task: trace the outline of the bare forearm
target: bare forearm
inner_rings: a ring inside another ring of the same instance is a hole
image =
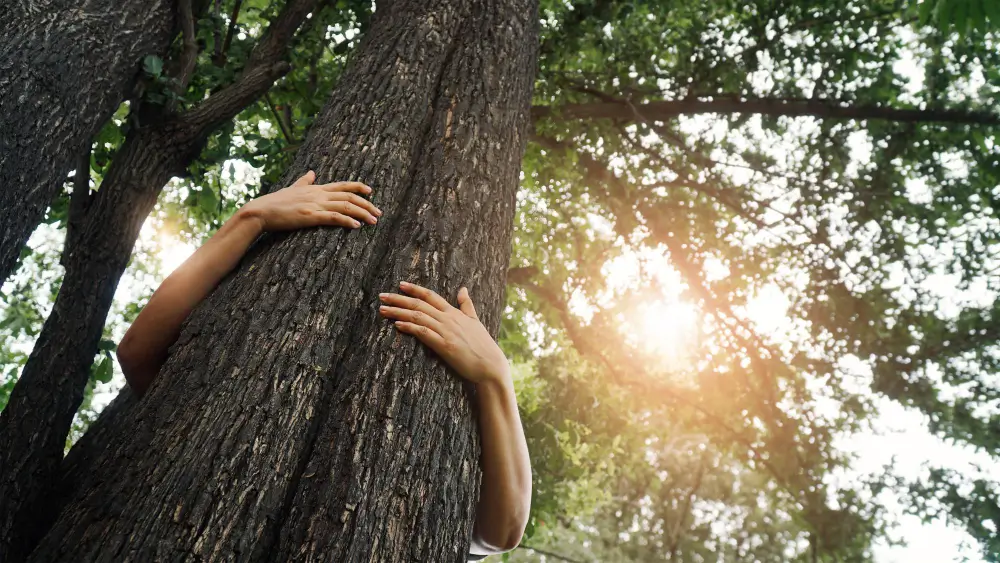
[[[504,552],[514,548],[519,542],[527,521],[531,499],[531,472],[529,456],[516,402],[513,385],[509,375],[505,373],[503,377],[496,380],[478,384],[480,433],[481,437],[482,457],[481,464],[483,472],[474,536],[474,549],[486,553]]]
[[[163,282],[137,317],[119,345],[118,357],[127,381],[134,392],[141,396],[149,387],[166,358],[168,349],[178,338],[181,326],[190,313],[237,264],[248,248],[261,233],[261,223],[249,214],[241,211],[236,214],[219,229],[216,234],[170,275]]]

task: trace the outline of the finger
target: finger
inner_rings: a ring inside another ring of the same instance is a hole
[[[292,187],[303,186],[308,185],[312,185],[315,180],[316,176],[314,171],[311,170],[296,180],[291,186]]]
[[[465,315],[478,320],[478,317],[472,300],[466,287],[463,287],[459,290],[458,297],[459,308]]]
[[[442,311],[421,300],[393,293],[381,293],[379,296],[381,301],[386,304],[394,307],[420,311],[435,318],[440,320]]]
[[[336,192],[349,192],[369,194],[372,192],[372,188],[361,182],[345,181],[339,181],[321,185],[320,187],[327,191]]]
[[[329,211],[333,211],[358,219],[362,220],[370,224],[375,224],[377,221],[377,217],[366,209],[347,201],[326,201],[321,204],[323,208]]]
[[[440,352],[443,348],[445,343],[444,338],[436,332],[424,326],[404,321],[395,321],[395,326],[399,331],[417,337],[421,342],[429,347],[436,352]]]
[[[347,201],[367,210],[376,217],[382,216],[382,212],[370,201],[354,193],[336,192],[329,193],[330,201]]]
[[[388,306],[380,306],[380,314],[390,319],[407,322],[427,327],[439,333],[441,332],[442,326],[440,322],[432,316],[422,311]]]
[[[324,224],[331,226],[338,226],[350,228],[358,228],[362,225],[359,221],[340,213],[329,211],[327,212],[317,212],[323,214]]]
[[[429,303],[436,308],[442,311],[447,311],[452,307],[449,303],[437,293],[424,287],[406,282],[401,280],[400,287],[406,293]]]

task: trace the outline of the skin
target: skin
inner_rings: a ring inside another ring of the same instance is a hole
[[[501,553],[517,547],[527,522],[531,496],[531,467],[507,359],[476,315],[474,304],[466,287],[459,290],[456,308],[432,290],[400,281],[400,293],[382,293],[380,313],[402,333],[412,335],[437,353],[458,375],[476,384],[481,442],[482,484],[470,552],[482,555]],[[363,196],[372,194],[371,187],[355,182],[315,183],[315,174],[311,171],[287,188],[261,197],[245,205],[196,252],[164,280],[137,317],[118,346],[117,356],[129,386],[140,397],[146,393],[168,356],[168,350],[178,337],[183,321],[237,264],[249,247],[263,232],[292,230],[319,226],[357,228],[376,225],[382,212]]]

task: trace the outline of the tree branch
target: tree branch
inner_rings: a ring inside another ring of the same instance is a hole
[[[235,32],[242,3],[242,0],[236,0],[230,15],[230,23],[223,43],[220,49],[217,47],[215,56],[213,58],[213,62],[218,66],[223,66],[227,59],[230,46]]]
[[[88,141],[84,152],[78,159],[68,211],[66,225],[67,229],[63,252],[60,261],[64,266],[68,256],[75,248],[77,239],[91,201],[90,178],[90,167],[92,144]]]
[[[237,82],[214,94],[194,108],[188,111],[182,118],[182,122],[189,126],[201,129],[207,129],[234,116],[268,89],[275,80],[289,71],[290,65],[286,62],[282,61],[274,63],[269,67],[253,69],[243,74]]]
[[[199,50],[195,39],[195,20],[191,0],[179,0],[178,6],[182,35],[183,45],[178,72],[175,78],[174,91],[181,96],[187,89],[195,69]]]
[[[214,26],[213,31],[213,40],[214,52],[212,58],[213,62],[219,66],[218,61],[222,53],[222,34],[220,26],[217,24],[221,24],[221,14],[220,16],[222,0],[214,0],[213,13],[217,25]]]
[[[283,120],[281,115],[277,111],[276,107],[273,103],[268,93],[264,93],[264,99],[266,104],[269,108],[274,117],[281,132],[287,143],[290,145],[294,144],[294,140],[286,125]]]
[[[316,5],[317,0],[289,0],[258,42],[250,56],[246,65],[236,81],[208,98],[187,112],[182,118],[185,125],[203,130],[233,117],[247,105],[265,93],[275,80],[289,71],[290,65],[284,60],[293,36],[296,31]]]
[[[800,116],[835,119],[872,120],[883,120],[914,123],[929,123],[933,122],[993,126],[1000,125],[1000,115],[985,111],[973,111],[949,109],[904,109],[870,105],[841,105],[837,102],[826,100],[789,100],[777,98],[743,99],[720,98],[712,100],[680,100],[658,101],[634,104],[639,112],[651,120],[664,121],[681,115],[754,113],[762,115],[795,117]],[[635,116],[627,100],[619,100],[556,106],[534,106],[530,112],[534,120],[549,117],[560,119],[609,119],[629,122],[634,120]]]

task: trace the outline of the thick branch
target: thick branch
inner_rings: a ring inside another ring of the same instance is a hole
[[[763,99],[676,100],[639,103],[633,106],[648,119],[659,121],[669,120],[680,115],[753,113],[762,115],[795,117],[804,116],[835,119],[880,120],[915,123],[925,123],[934,122],[993,126],[1000,125],[1000,116],[990,112],[946,109],[903,109],[869,105],[840,105],[836,102],[823,100]],[[533,120],[551,116],[564,119],[610,119],[622,121],[633,121],[635,116],[629,102],[622,100],[553,106],[536,106],[532,108]]]
[[[256,99],[271,86],[275,80],[288,72],[290,66],[286,61],[277,62],[266,68],[258,68],[246,73],[235,83],[215,94],[185,114],[182,119],[187,125],[202,129],[208,129],[219,123],[231,118]]]
[[[250,69],[269,64],[275,61],[284,59],[293,35],[306,20],[306,16],[317,7],[317,0],[289,0],[258,42],[250,56],[246,68]]]

